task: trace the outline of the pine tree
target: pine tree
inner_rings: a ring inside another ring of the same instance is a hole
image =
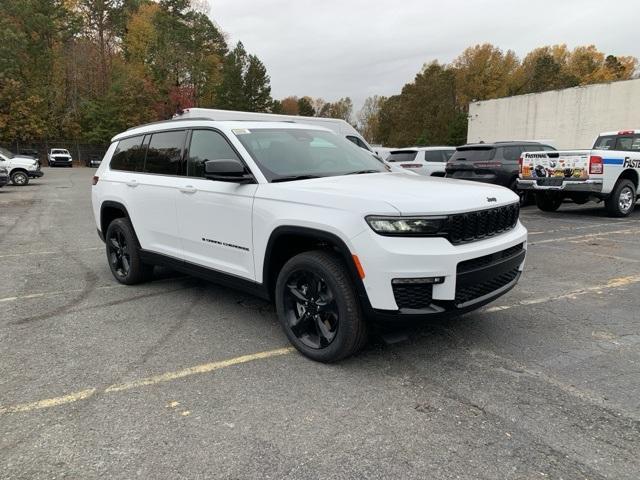
[[[273,105],[273,101],[271,95],[270,79],[267,73],[266,68],[256,55],[248,55],[247,68],[244,77],[244,87],[246,110],[253,112],[268,112]]]
[[[306,97],[301,97],[298,101],[298,111],[300,116],[305,116],[310,117],[315,116],[316,113],[310,98],[305,96]]]
[[[246,110],[249,106],[246,100],[244,80],[247,62],[247,55],[242,43],[239,41],[235,48],[225,57],[223,69],[222,81],[218,89],[217,104],[219,108],[231,110]]]

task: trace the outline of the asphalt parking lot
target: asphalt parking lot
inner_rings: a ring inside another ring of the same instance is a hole
[[[51,169],[24,188],[0,188],[0,477],[4,479],[98,478],[351,479],[638,479],[640,463],[640,210],[627,219],[609,219],[599,205],[565,205],[557,213],[545,214],[532,207],[524,208],[521,218],[531,233],[526,272],[517,288],[480,311],[413,329],[406,340],[392,344],[373,342],[362,354],[336,365],[316,364],[291,350],[270,305],[256,298],[168,271],[159,271],[154,282],[134,287],[121,287],[111,276],[90,210],[90,168]]]

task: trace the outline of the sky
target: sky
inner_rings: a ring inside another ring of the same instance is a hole
[[[227,34],[230,45],[241,40],[249,52],[257,55],[265,64],[271,79],[272,97],[280,99],[290,95],[320,97],[329,102],[347,96],[352,98],[356,113],[366,97],[377,94],[389,96],[400,92],[403,85],[412,80],[425,63],[435,60],[446,63],[452,60],[468,46],[488,42],[506,50],[514,50],[521,58],[535,47],[565,42],[570,48],[580,45],[593,44],[607,54],[640,56],[640,0],[466,0],[392,0],[209,0],[211,17]]]

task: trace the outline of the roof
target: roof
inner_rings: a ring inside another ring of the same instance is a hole
[[[493,147],[509,145],[545,145],[547,144],[537,141],[525,140],[519,141],[521,140],[512,140],[510,141],[501,141],[482,143],[472,143],[463,145],[457,148],[482,147]]]
[[[449,146],[430,146],[428,147],[411,147],[399,148],[391,149],[391,153],[395,152],[408,151],[423,151],[446,150],[455,150],[456,148],[457,147]]]
[[[598,134],[601,136],[619,135],[628,134],[640,134],[640,129],[630,129],[626,130],[622,130],[616,131],[605,132]]]
[[[236,129],[265,129],[269,128],[284,129],[311,129],[332,132],[330,129],[316,125],[301,123],[296,123],[277,121],[245,121],[241,120],[217,121],[199,118],[178,118],[175,119],[151,123],[133,127],[113,137],[111,141],[116,141],[126,137],[137,135],[142,135],[158,131],[184,128],[205,127],[219,128],[226,131]]]

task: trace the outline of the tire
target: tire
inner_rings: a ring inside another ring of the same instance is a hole
[[[610,195],[605,201],[605,207],[609,216],[614,217],[627,217],[633,212],[637,198],[636,189],[635,185],[631,180],[625,179],[621,179],[616,184]]]
[[[290,342],[304,355],[313,360],[326,363],[335,362],[355,354],[365,346],[367,339],[367,327],[353,283],[344,263],[337,255],[326,251],[317,250],[302,253],[291,258],[279,272],[275,292],[276,307],[279,320]]]
[[[529,193],[525,190],[519,190],[517,187],[517,180],[515,180],[510,184],[509,188],[520,197],[520,206],[523,207],[529,204],[530,202],[530,197]]]
[[[539,209],[546,212],[555,212],[559,208],[562,203],[563,199],[561,196],[550,193],[536,193],[535,198],[536,204]]]
[[[24,186],[28,185],[29,182],[29,178],[27,173],[22,171],[17,171],[11,174],[11,181],[13,185],[18,186]]]
[[[153,266],[146,264],[141,261],[139,252],[140,248],[132,226],[129,220],[125,218],[117,218],[109,224],[105,237],[106,251],[109,266],[113,275],[118,282],[128,285],[132,285],[144,282],[150,279],[153,273]]]

